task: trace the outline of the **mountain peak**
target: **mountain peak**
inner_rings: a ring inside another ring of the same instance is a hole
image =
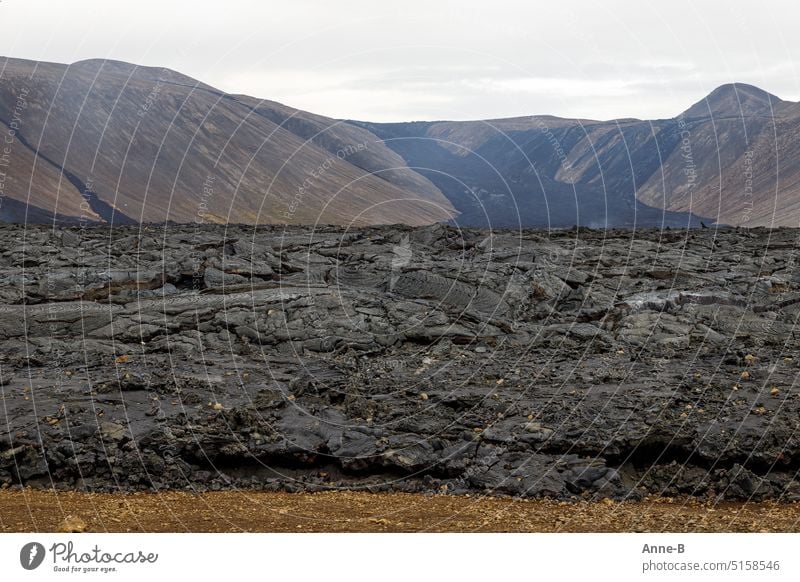
[[[696,103],[681,115],[687,118],[772,116],[785,102],[778,97],[753,85],[742,83],[729,83],[720,86],[715,89],[706,97]]]

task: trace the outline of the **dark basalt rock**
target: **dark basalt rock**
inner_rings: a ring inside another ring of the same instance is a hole
[[[610,231],[464,231],[439,225],[431,227],[311,228],[194,226],[95,228],[0,227],[0,373],[4,413],[0,431],[0,484],[102,490],[245,487],[314,491],[329,488],[412,491],[476,492],[524,496],[637,498],[647,494],[714,496],[741,499],[799,499],[800,454],[795,322],[800,312],[800,277],[795,269],[796,230]]]

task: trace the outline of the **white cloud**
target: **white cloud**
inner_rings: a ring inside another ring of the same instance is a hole
[[[228,0],[224,3],[181,0],[100,1],[6,0],[0,4],[0,55],[66,62],[98,56],[173,68],[230,92],[245,93],[335,117],[381,120],[493,118],[544,113],[591,118],[636,117],[673,117],[720,84],[733,81],[750,82],[789,100],[800,98],[800,77],[794,55],[800,54],[800,36],[795,33],[800,7],[791,0],[754,5],[750,0],[732,0],[725,3],[674,0],[668,3],[648,3],[632,0],[534,2],[515,0],[487,3],[480,0],[407,0],[400,2],[297,0]]]

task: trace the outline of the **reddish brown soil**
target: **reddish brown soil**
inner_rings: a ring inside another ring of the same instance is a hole
[[[500,498],[400,494],[338,493],[295,494],[234,491],[200,494],[173,492],[153,494],[96,494],[24,490],[0,492],[0,532],[57,531],[67,529],[95,532],[364,532],[458,532],[471,531],[494,532],[754,532],[763,531],[800,532],[800,504],[753,503],[713,505],[692,500],[658,499],[627,503],[587,502],[570,503],[542,500],[529,501]]]

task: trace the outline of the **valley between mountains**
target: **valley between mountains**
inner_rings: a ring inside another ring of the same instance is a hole
[[[261,98],[227,93],[172,70],[97,59],[67,65],[0,58],[0,130],[5,142],[0,158],[0,220],[19,223],[132,224],[136,223],[331,224],[359,226],[400,223],[416,226],[441,222],[468,227],[498,228],[639,227],[698,227],[700,223],[739,226],[798,226],[800,219],[800,106],[744,83],[723,85],[672,119],[603,121],[559,118],[546,115],[494,120],[385,123],[332,119]]]

